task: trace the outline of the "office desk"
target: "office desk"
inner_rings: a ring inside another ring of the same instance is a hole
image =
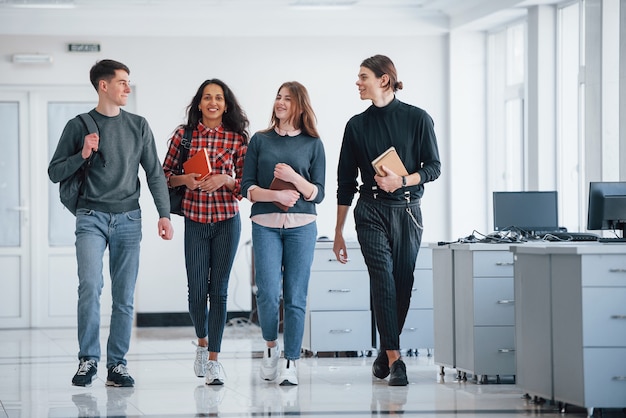
[[[626,245],[593,243],[551,243],[543,245],[515,245],[510,247],[515,257],[515,290],[516,300],[515,319],[518,379],[517,385],[527,392],[561,403],[583,406],[591,416],[594,408],[626,408]]]
[[[514,318],[513,273],[513,255],[509,250],[510,244],[494,244],[473,243],[469,244],[454,244],[438,247],[432,246],[433,250],[435,345],[434,356],[435,364],[439,365],[443,375],[443,366],[456,368],[460,378],[462,373],[473,375],[478,384],[487,382],[489,376],[493,376],[499,381],[501,375],[515,376]]]

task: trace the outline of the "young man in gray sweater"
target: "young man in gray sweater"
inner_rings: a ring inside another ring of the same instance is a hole
[[[174,236],[169,217],[169,194],[164,174],[158,156],[152,132],[145,118],[122,110],[131,91],[128,66],[116,61],[100,60],[90,70],[90,80],[98,94],[98,106],[89,112],[98,127],[99,133],[91,133],[77,116],[66,124],[48,169],[50,180],[55,183],[68,178],[89,162],[90,167],[88,176],[78,201],[76,213],[76,253],[78,268],[78,318],[79,366],[71,384],[78,386],[90,386],[97,373],[97,366],[101,353],[99,336],[100,322],[100,296],[103,285],[103,255],[108,245],[113,307],[107,349],[107,386],[134,387],[134,379],[128,374],[126,357],[129,348],[133,317],[134,290],[138,272],[142,232],[141,211],[139,204],[140,186],[138,174],[140,164],[146,173],[148,186],[159,214],[158,233],[162,239],[169,240]]]

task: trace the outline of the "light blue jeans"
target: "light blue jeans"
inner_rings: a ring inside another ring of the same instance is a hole
[[[135,286],[138,273],[142,232],[141,209],[123,213],[107,213],[85,209],[78,209],[76,219],[76,252],[79,282],[78,291],[78,326],[79,358],[100,360],[101,352],[99,337],[100,323],[100,298],[103,286],[103,258],[106,247],[109,248],[109,267],[111,279],[112,307],[109,336],[107,346],[107,369],[118,364],[126,364],[125,356],[128,351],[134,315],[133,308]]]
[[[264,341],[273,341],[278,338],[279,328],[279,315],[281,292],[284,306],[283,336],[284,342],[284,357],[289,360],[298,360],[300,356],[304,327],[308,287],[316,240],[317,231],[316,222],[293,228],[269,228],[253,223],[252,228],[255,274],[255,281],[258,289],[256,295],[258,314]]]

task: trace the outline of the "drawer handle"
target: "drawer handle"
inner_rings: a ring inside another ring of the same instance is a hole
[[[622,268],[612,268],[608,270],[610,271],[608,272],[615,273],[626,273],[626,269]]]
[[[612,314],[611,319],[626,319],[626,315],[613,315]]]
[[[614,376],[612,379],[612,380],[617,381],[626,381],[626,376]]]
[[[498,352],[501,353],[513,353],[517,350],[513,349],[510,349],[511,348],[507,349],[498,349]]]
[[[403,328],[403,331],[412,332],[418,331],[416,330],[418,329],[414,327],[411,327],[407,328]]]
[[[331,293],[348,293],[352,291],[349,289],[329,289],[328,292]]]
[[[512,266],[515,264],[512,262],[495,262],[496,266]]]
[[[352,329],[336,329],[328,331],[332,334],[352,333]]]
[[[499,300],[498,299],[497,304],[514,304],[514,300]]]

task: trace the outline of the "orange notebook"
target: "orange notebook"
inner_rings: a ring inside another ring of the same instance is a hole
[[[196,173],[201,175],[200,180],[204,179],[206,177],[210,174],[212,170],[209,158],[209,153],[207,148],[203,148],[183,163],[183,167],[186,174]]]
[[[381,166],[383,165],[392,171],[396,174],[400,176],[407,176],[408,173],[403,163],[399,157],[395,148],[392,146],[371,162],[377,174],[381,176],[386,176],[386,173],[382,170]]]
[[[284,181],[277,178],[274,178],[271,183],[269,189],[272,190],[298,190],[293,183]],[[288,211],[289,207],[286,206],[278,202],[272,202],[283,211]]]

